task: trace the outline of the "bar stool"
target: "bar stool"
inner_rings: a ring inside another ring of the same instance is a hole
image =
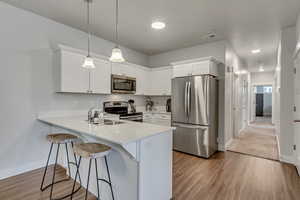
[[[110,147],[103,144],[93,143],[81,143],[79,144],[75,144],[73,150],[74,148],[75,155],[76,153],[79,157],[78,167],[76,173],[72,191],[74,191],[76,181],[77,177],[77,174],[79,174],[79,168],[81,160],[82,157],[90,159],[89,160],[89,165],[87,181],[87,185],[86,189],[85,200],[87,200],[89,184],[92,160],[94,160],[95,164],[96,177],[97,183],[97,200],[100,200],[99,185],[99,181],[102,181],[108,184],[110,187],[112,198],[114,200],[114,196],[110,174],[109,167],[108,169],[107,155],[110,153],[111,149]],[[100,178],[99,179],[98,173],[97,162],[97,158],[101,158],[104,157],[107,172],[108,178],[108,180]],[[73,196],[72,194],[71,196],[71,200],[72,200]]]
[[[50,150],[49,152],[47,161],[43,176],[42,181],[40,188],[41,191],[43,191],[50,187],[51,187],[50,194],[50,200],[60,200],[69,197],[80,190],[81,186],[81,178],[79,173],[79,177],[80,185],[74,192],[74,189],[72,189],[72,193],[66,195],[62,197],[55,199],[52,198],[53,192],[53,186],[56,184],[61,182],[70,180],[71,174],[71,172],[70,165],[74,165],[76,168],[76,172],[78,168],[77,158],[73,150],[73,154],[75,162],[71,162],[69,158],[68,145],[70,143],[73,149],[74,143],[80,141],[78,137],[70,134],[64,133],[57,133],[55,134],[51,134],[47,135],[47,140],[51,142]],[[68,166],[69,177],[55,182],[55,178],[56,172],[57,162],[61,143],[63,145],[64,143],[65,147]],[[57,144],[57,148],[55,160],[54,169],[52,177],[52,181],[49,185],[44,186],[45,177],[48,169],[49,162],[54,144]]]

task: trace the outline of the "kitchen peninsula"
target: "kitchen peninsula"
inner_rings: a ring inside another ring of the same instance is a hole
[[[172,195],[172,134],[173,128],[166,126],[161,126],[145,123],[126,121],[121,121],[114,119],[106,119],[114,123],[96,125],[92,124],[88,124],[85,117],[39,117],[39,120],[50,125],[49,132],[53,133],[58,132],[65,132],[72,133],[78,136],[85,142],[97,142],[111,146],[113,150],[108,157],[108,161],[110,166],[114,193],[117,195],[115,199],[130,200],[164,200],[171,199]],[[83,174],[82,179],[84,188],[86,184],[86,176],[88,169],[88,162],[83,159],[80,169],[80,173]],[[109,187],[101,183],[100,191],[102,199],[110,199]],[[89,191],[97,195],[95,178],[91,178]],[[100,172],[100,176],[105,177],[107,176],[105,172],[103,163],[100,159],[98,166]],[[60,164],[66,167],[66,161],[61,159]],[[71,172],[72,177],[75,173],[74,168]],[[95,177],[93,173],[90,177]]]

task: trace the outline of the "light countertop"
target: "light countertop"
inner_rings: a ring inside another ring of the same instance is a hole
[[[94,125],[88,124],[85,117],[72,117],[39,117],[38,120],[42,121],[42,122],[63,128],[73,131],[81,133],[86,134],[95,138],[101,139],[109,142],[114,143],[121,145],[125,145],[129,143],[134,142],[169,131],[173,130],[175,129],[169,126],[164,126],[145,123],[128,121],[119,120],[125,123],[121,124],[113,125]]]

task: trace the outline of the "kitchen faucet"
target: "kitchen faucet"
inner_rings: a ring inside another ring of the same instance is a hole
[[[93,119],[93,111],[95,108],[96,107],[91,107],[88,111],[88,123],[92,123]]]

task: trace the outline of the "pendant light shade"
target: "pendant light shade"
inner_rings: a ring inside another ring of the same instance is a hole
[[[83,68],[90,69],[94,69],[95,67],[94,61],[90,56],[86,56],[88,57],[85,57],[84,63],[82,65]]]
[[[117,46],[116,47],[112,49],[112,54],[110,58],[110,61],[113,62],[124,62],[125,60],[122,54],[122,53],[121,49]]]
[[[110,59],[108,59],[112,62],[125,62],[125,60],[122,53],[121,49],[120,49],[117,44],[117,46],[116,47],[112,49],[112,53]],[[115,27],[116,25],[115,30],[116,43],[118,44],[118,19],[119,5],[118,0],[116,0],[116,14],[115,18],[116,22]]]
[[[90,42],[91,38],[90,27],[90,5],[92,2],[92,0],[85,0],[85,1],[87,4],[87,21],[88,37],[88,52],[82,65],[83,68],[90,69],[94,69],[95,67],[94,61],[92,57],[90,55]]]

